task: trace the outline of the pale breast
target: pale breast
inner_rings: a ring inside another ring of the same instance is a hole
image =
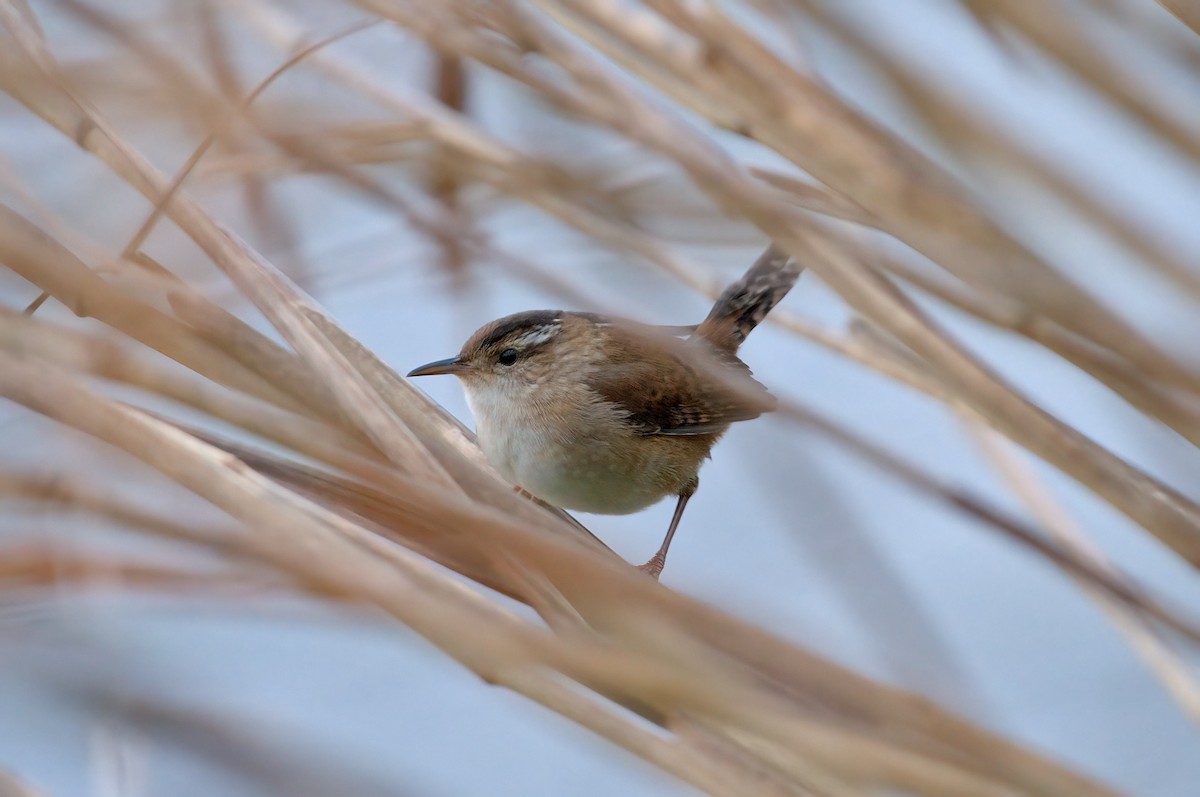
[[[491,395],[487,389],[467,390],[468,401],[475,416],[480,445],[490,462],[507,479],[540,498],[558,507],[600,514],[625,514],[635,512],[677,493],[694,476],[709,448],[698,441],[638,436],[632,432],[612,405],[583,397],[566,412],[552,412],[535,400],[513,402],[506,396]]]

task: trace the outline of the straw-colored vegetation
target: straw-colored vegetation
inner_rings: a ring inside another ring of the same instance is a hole
[[[151,565],[118,552],[35,543],[0,549],[0,586],[28,588],[102,580],[134,590],[226,593],[240,585],[375,606],[492,684],[524,695],[709,794],[774,795],[1108,795],[1106,785],[942,711],[934,703],[860,676],[643,576],[566,515],[523,498],[489,469],[466,429],[356,341],[300,287],[307,275],[281,269],[245,243],[250,231],[289,240],[289,220],[268,200],[271,183],[310,172],[392,212],[441,247],[441,266],[462,279],[464,263],[482,259],[569,297],[579,290],[533,258],[503,250],[472,227],[469,187],[533,207],[632,259],[675,276],[679,290],[715,294],[718,281],[637,223],[623,197],[532,148],[515,148],[473,121],[464,101],[480,68],[504,75],[531,100],[677,168],[726,219],[751,225],[794,255],[858,317],[848,329],[819,328],[781,310],[771,322],[930,396],[958,415],[1029,510],[1027,521],[939,481],[916,452],[900,457],[787,401],[781,409],[947,506],[974,530],[1002,533],[1059,568],[1099,602],[1181,707],[1200,720],[1200,691],[1175,649],[1200,645],[1200,621],[1106,562],[1035,477],[1013,458],[1006,438],[1072,478],[1194,567],[1200,564],[1200,505],[1027,399],[914,301],[917,295],[957,309],[1074,365],[1144,416],[1200,443],[1200,372],[1147,337],[1007,231],[946,166],[991,161],[1107,234],[1182,295],[1200,302],[1200,268],[1145,233],[1052,164],[908,66],[829,0],[733,3],[585,0],[346,0],[343,27],[320,27],[269,1],[186,3],[193,52],[181,54],[106,3],[0,1],[0,87],[42,124],[41,136],[64,137],[147,200],[152,210],[121,251],[105,251],[46,204],[41,188],[1,169],[0,263],[90,323],[57,323],[8,294],[0,311],[0,396],[128,454],[224,511],[218,525],[148,512],[94,481],[31,467],[0,472],[0,495],[8,506],[94,515],[131,530],[221,555],[222,568]],[[1034,52],[1194,164],[1200,157],[1196,121],[1151,98],[1140,77],[1087,42],[1087,32],[1126,3],[1007,0],[960,0],[1001,47]],[[853,108],[810,69],[800,43],[815,36],[874,69],[942,147],[929,156]],[[427,89],[407,91],[342,54],[365,31],[437,54]],[[1174,27],[1124,18],[1124,35],[1153,48],[1198,83],[1200,44],[1193,4],[1162,1],[1181,21]],[[217,217],[188,185],[200,180],[242,187],[252,209],[244,229]],[[179,267],[172,247],[146,245],[156,228],[177,228],[224,274],[218,286]],[[78,24],[109,56],[77,58],[42,31],[48,15]],[[138,126],[188,137],[193,157],[173,163],[142,151]],[[795,169],[751,167],[723,145],[737,136],[775,153]],[[270,323],[268,336],[229,311],[234,290]],[[247,46],[271,69],[243,75],[232,53]],[[186,408],[211,420],[201,431],[163,407]],[[789,45],[756,36],[766,21]],[[538,616],[513,611],[505,595],[531,606]],[[100,109],[122,100],[120,124]]]

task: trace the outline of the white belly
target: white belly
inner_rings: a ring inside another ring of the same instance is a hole
[[[501,407],[479,392],[468,390],[468,401],[475,416],[480,446],[491,463],[505,478],[534,495],[558,507],[600,514],[626,514],[638,511],[659,501],[672,491],[664,486],[660,471],[664,465],[654,455],[646,456],[647,440],[636,438],[614,419],[605,418],[609,422],[578,424],[593,431],[590,435],[561,422],[550,421],[545,414],[513,412],[509,401]],[[629,445],[639,446],[642,456],[630,458]],[[615,433],[610,436],[596,435],[595,429],[606,429]]]

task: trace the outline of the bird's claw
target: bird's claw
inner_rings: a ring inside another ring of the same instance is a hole
[[[637,569],[647,574],[653,579],[658,580],[665,565],[665,557],[660,554],[656,554],[650,560],[641,565],[637,566]]]

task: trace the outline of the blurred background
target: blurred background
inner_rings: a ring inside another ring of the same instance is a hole
[[[765,234],[700,192],[677,165],[475,61],[439,55],[419,34],[374,16],[372,4],[325,2],[29,2],[72,91],[96,106],[126,141],[167,174],[175,174],[208,134],[223,131],[187,178],[184,190],[317,300],[347,330],[398,372],[453,354],[478,325],[509,312],[544,307],[599,310],[657,323],[696,323],[712,303],[696,286],[717,289],[743,272],[768,242]],[[683,795],[694,790],[524,698],[486,684],[418,636],[379,614],[238,583],[139,590],[99,576],[61,582],[45,577],[9,580],[0,599],[0,769],[44,795],[336,794]],[[662,583],[869,676],[924,696],[959,715],[1128,794],[1190,797],[1200,782],[1196,705],[1172,692],[1090,595],[1040,557],[792,418],[772,416],[734,427],[716,450],[676,539]],[[1199,368],[1200,39],[1162,4],[1144,0],[967,1],[765,0],[718,5],[787,63],[943,167],[996,224],[1187,368]],[[778,324],[766,323],[741,354],[771,391],[833,420],[954,488],[1039,523],[1008,477],[1021,472],[1075,529],[1134,581],[1186,615],[1200,604],[1193,568],[1097,494],[948,405]],[[0,200],[57,238],[114,285],[130,278],[118,259],[154,205],[12,95],[0,96]],[[1199,500],[1197,450],[1181,435],[1037,343],[910,288],[919,306],[1033,403],[1190,499]],[[199,526],[220,524],[222,513],[133,459],[14,403],[0,403],[0,468],[94,485],[139,507]],[[555,170],[556,189],[672,253],[686,278],[525,201],[439,145],[411,109],[442,102],[488,137]],[[220,573],[220,557],[178,548],[90,515],[8,500],[0,511],[0,551],[41,543],[182,563],[200,573]],[[270,335],[270,326],[172,222],[163,220],[140,248],[214,302]],[[781,306],[794,325],[854,340],[855,312],[811,270]],[[641,562],[654,551],[673,507],[667,502],[634,516],[579,518],[624,558]],[[744,166],[797,180],[805,176],[768,146],[676,108]],[[304,43],[345,34],[282,73],[253,103],[254,124],[227,125],[224,114]],[[937,268],[887,235],[839,221],[838,230],[928,276]],[[472,423],[457,382],[447,376],[418,386],[468,425]],[[0,269],[0,302],[18,312],[38,298],[39,287]],[[115,386],[110,394],[203,426],[198,413]],[[35,318],[86,331],[98,326],[51,298]],[[1185,680],[1200,662],[1194,646],[1178,645]],[[8,83],[25,79],[18,59],[7,61]]]

